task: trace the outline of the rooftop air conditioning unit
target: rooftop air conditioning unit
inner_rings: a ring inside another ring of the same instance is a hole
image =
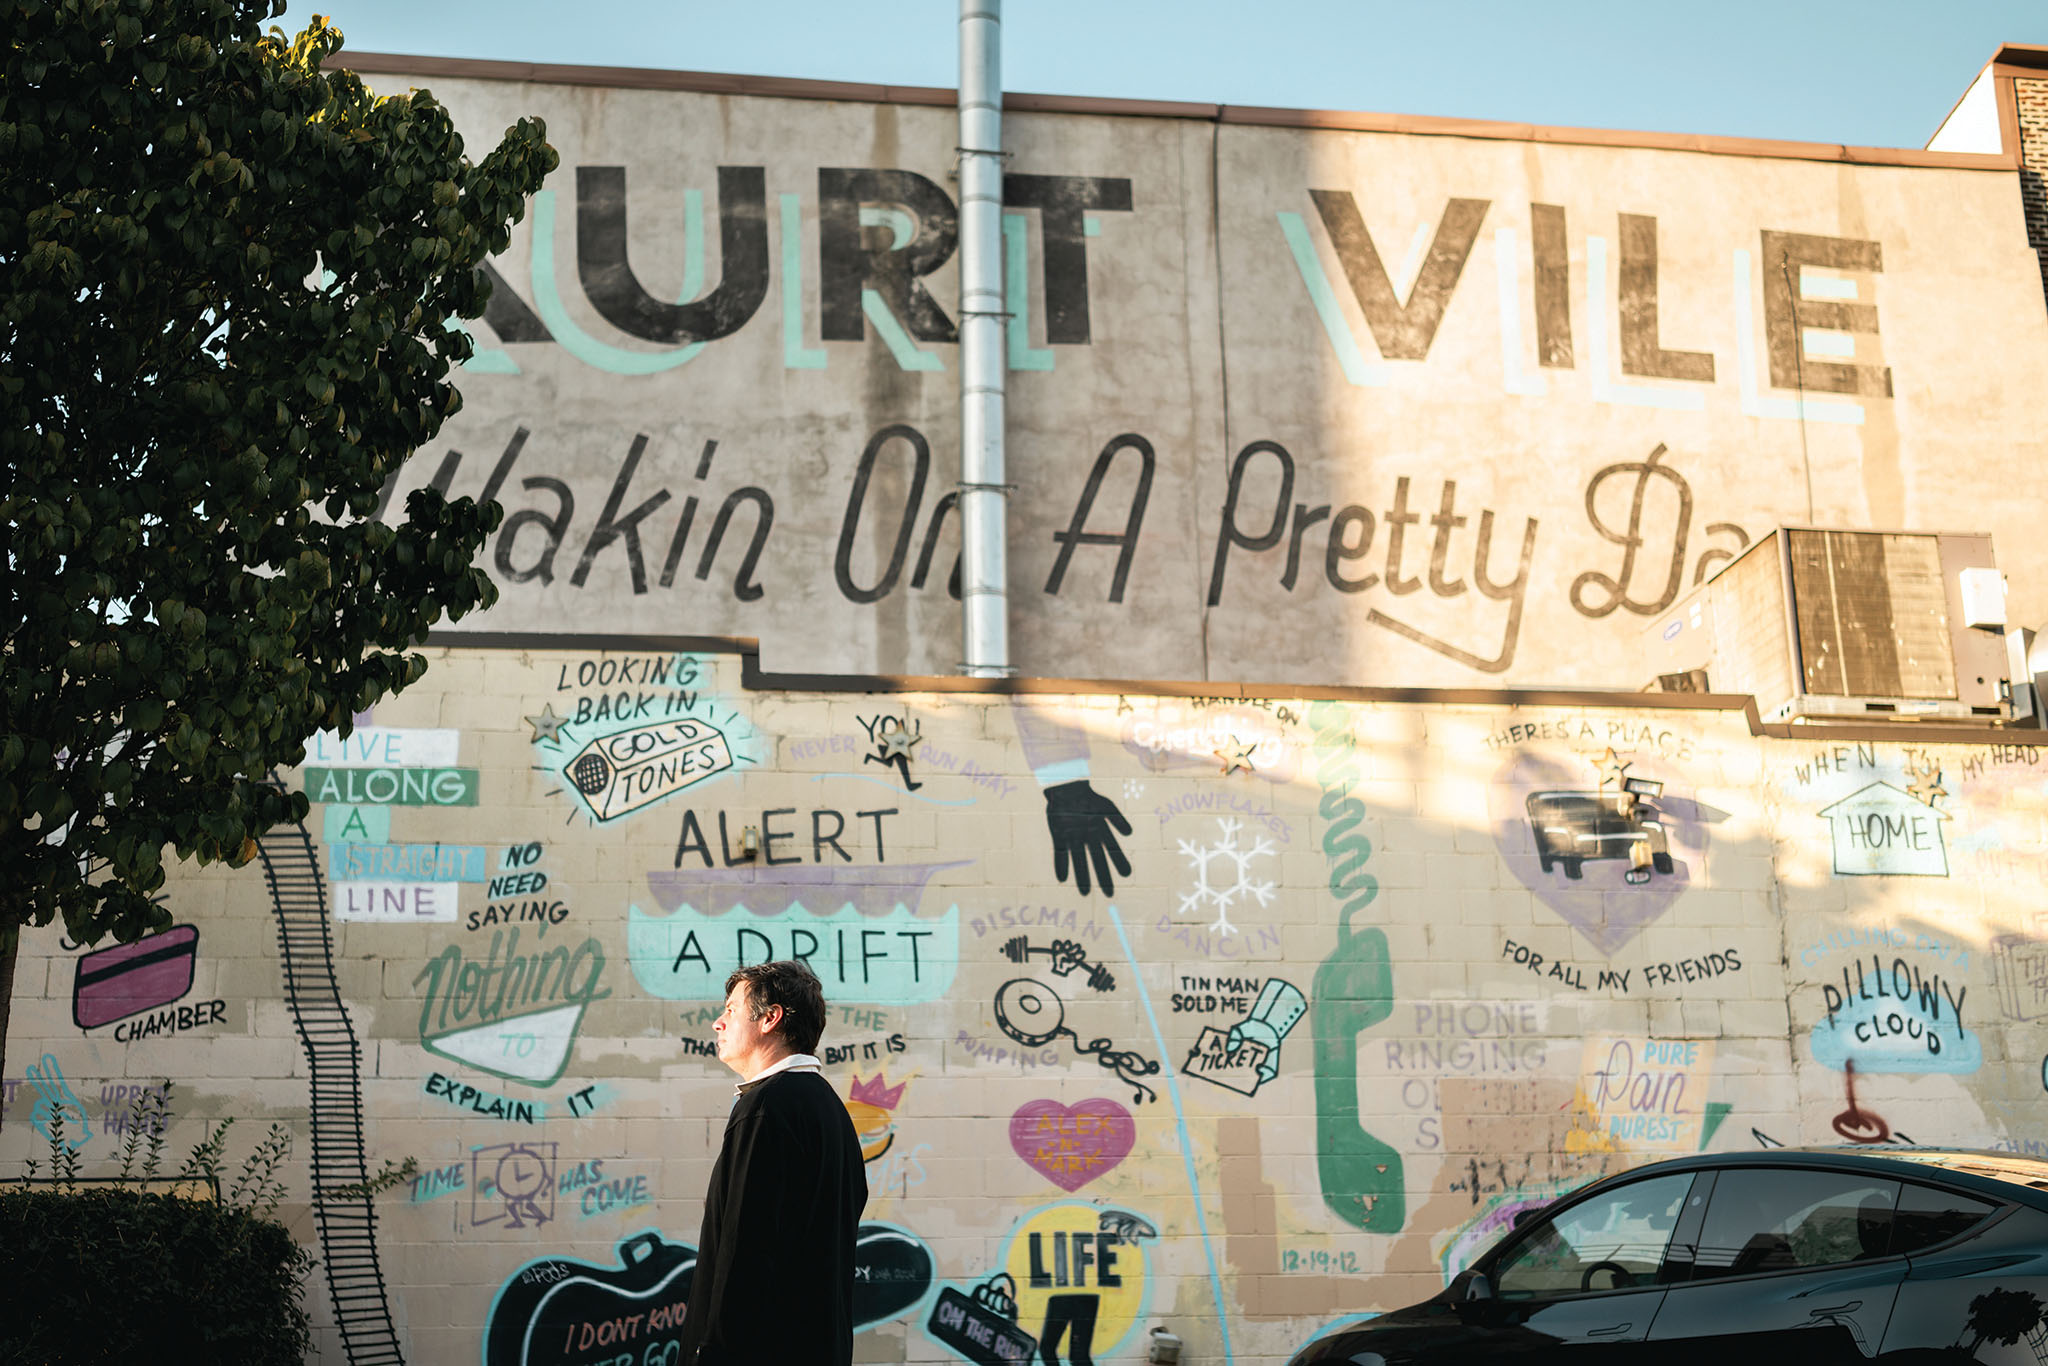
[[[1990,535],[1837,530],[1787,526],[1769,533],[1649,624],[1643,636],[1646,671],[1668,690],[1751,694],[1764,721],[1931,718],[2004,722],[2016,719],[2005,630],[2004,579],[1994,566]]]

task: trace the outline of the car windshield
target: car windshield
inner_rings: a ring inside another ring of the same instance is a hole
[[[1495,1274],[1497,1293],[1505,1299],[1580,1293],[1655,1281],[1684,1198],[1694,1179],[1690,1172],[1647,1179],[1599,1193],[1541,1222],[1500,1262]]]

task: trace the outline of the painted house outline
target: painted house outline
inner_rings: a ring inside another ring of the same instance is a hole
[[[1845,876],[1949,876],[1945,842],[1940,823],[1953,817],[1889,783],[1876,780],[1815,814],[1830,821],[1834,873]],[[1873,831],[1883,837],[1878,842],[1869,839]]]

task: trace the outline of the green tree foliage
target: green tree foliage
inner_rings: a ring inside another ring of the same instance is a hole
[[[472,348],[452,319],[480,316],[488,287],[480,272],[557,159],[540,120],[521,120],[479,164],[468,161],[448,113],[426,92],[378,98],[348,71],[323,71],[342,36],[320,18],[295,41],[263,26],[284,0],[0,0],[0,532],[7,557],[0,598],[0,948],[23,926],[62,918],[74,939],[133,938],[169,920],[151,901],[166,846],[181,857],[244,863],[262,831],[305,814],[306,798],[263,785],[271,766],[300,762],[306,738],[420,678],[426,661],[405,649],[434,623],[491,603],[496,590],[473,563],[501,510],[416,491],[394,525],[373,519],[385,483],[460,405],[449,372]]]
[[[0,1187],[0,1366],[62,1366],[69,1363],[234,1363],[240,1366],[298,1366],[306,1360],[311,1331],[302,1300],[304,1279],[313,1262],[283,1225],[243,1205],[188,1200],[116,1187],[69,1188],[57,1185]]]

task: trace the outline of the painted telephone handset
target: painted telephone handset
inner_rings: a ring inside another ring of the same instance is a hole
[[[1340,926],[1338,947],[1318,969],[1312,984],[1311,1021],[1314,1045],[1318,1170],[1326,1204],[1347,1222],[1364,1231],[1390,1234],[1400,1231],[1406,1214],[1403,1163],[1397,1150],[1366,1132],[1359,1121],[1358,1034],[1388,1018],[1392,1010],[1392,975],[1386,936],[1378,928],[1355,932]]]
[[[1329,890],[1340,902],[1336,947],[1316,972],[1311,987],[1319,1182],[1327,1205],[1351,1225],[1368,1232],[1391,1234],[1400,1231],[1405,1219],[1405,1184],[1401,1156],[1360,1125],[1357,1035],[1391,1016],[1393,1001],[1392,969],[1387,939],[1379,929],[1354,930],[1353,917],[1375,900],[1379,884],[1366,868],[1372,845],[1359,828],[1367,814],[1363,803],[1349,792],[1356,775],[1348,713],[1338,704],[1319,700],[1310,707],[1309,721],[1316,731],[1323,852],[1330,863]]]

